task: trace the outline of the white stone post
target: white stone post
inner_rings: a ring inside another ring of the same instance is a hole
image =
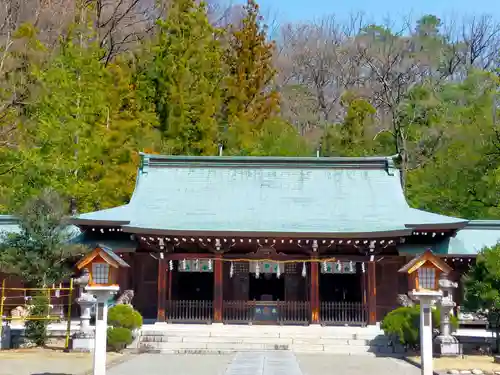
[[[111,295],[115,294],[119,291],[119,286],[94,286],[90,287],[86,287],[86,291],[95,296],[97,301],[96,310],[95,330],[94,341],[93,375],[106,375],[106,361],[107,339],[107,316],[108,310],[107,303]]]
[[[432,313],[431,309],[433,302],[440,299],[442,292],[430,291],[415,291],[415,290],[409,293],[410,297],[420,302],[420,339],[421,361],[421,375],[433,375],[433,344],[432,331],[433,333],[432,324]]]
[[[432,345],[433,347],[432,338],[432,323],[431,306],[430,301],[420,300],[420,343],[421,349],[422,371],[423,375],[433,375],[433,365],[432,367],[433,354]]]

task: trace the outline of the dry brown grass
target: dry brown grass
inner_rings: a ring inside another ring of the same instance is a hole
[[[75,375],[85,373],[92,369],[92,353],[65,352],[61,349],[39,348],[30,348],[28,349],[16,349],[0,351],[1,373],[4,374],[27,375],[36,374],[44,374]],[[108,353],[107,358],[108,364],[122,359],[124,355],[116,353]]]
[[[440,371],[453,369],[462,370],[467,370],[478,369],[482,370],[486,372],[492,373],[496,371],[500,371],[500,364],[494,363],[494,358],[490,356],[472,355],[466,355],[466,356],[454,358],[434,358],[433,362],[435,371]],[[420,363],[421,360],[419,356],[413,356],[407,358],[413,362]]]

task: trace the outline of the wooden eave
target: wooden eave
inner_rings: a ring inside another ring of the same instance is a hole
[[[124,261],[122,265],[116,259],[103,249],[98,247],[91,252],[79,261],[76,265],[77,269],[81,269],[85,267],[90,263],[98,256],[99,256],[109,265],[114,268],[118,268],[121,266],[129,266]]]
[[[427,250],[417,257],[413,259],[400,269],[398,272],[410,274],[414,272],[428,262],[432,263],[435,267],[444,273],[448,273],[452,271],[452,268],[444,261],[440,258],[433,254],[431,250]]]
[[[388,231],[370,232],[348,232],[344,233],[336,232],[325,233],[311,232],[259,232],[237,231],[213,231],[187,230],[176,230],[145,228],[140,228],[129,226],[122,226],[124,232],[140,235],[154,235],[186,237],[208,237],[213,238],[217,237],[222,238],[278,238],[317,239],[365,239],[406,237],[412,234],[413,229],[405,229]]]

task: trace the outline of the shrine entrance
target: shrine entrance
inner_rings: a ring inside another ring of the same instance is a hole
[[[319,279],[320,309],[320,319],[322,324],[329,325],[366,325],[367,317],[366,307],[364,301],[365,290],[363,280],[363,264],[347,261],[345,262],[324,262],[321,266],[321,271]]]
[[[250,305],[253,310],[253,315],[252,319],[255,324],[277,324],[282,314],[280,302],[284,300],[285,292],[285,283],[282,274],[284,270],[282,264],[270,261],[255,261],[250,264],[249,283],[249,293]]]
[[[257,261],[251,263],[249,269],[250,276],[249,283],[249,299],[252,301],[283,301],[285,296],[285,284],[283,275],[284,269],[284,265],[277,262],[267,261]]]
[[[187,259],[185,260],[172,262],[171,281],[171,298],[166,303],[166,311],[169,321],[186,323],[193,322],[211,322],[213,318],[214,278],[212,261],[203,259]]]
[[[175,299],[182,300],[205,301],[212,301],[213,297],[213,292],[214,286],[212,273],[182,272],[177,272],[175,283],[176,287],[175,294]]]
[[[362,302],[363,298],[362,272],[360,264],[352,262],[326,262],[322,265],[319,284],[320,299],[321,301],[336,302]]]
[[[249,283],[249,299],[252,301],[283,301],[285,294],[285,283],[283,277],[278,278],[276,274],[266,273],[257,277],[257,275],[251,273]]]

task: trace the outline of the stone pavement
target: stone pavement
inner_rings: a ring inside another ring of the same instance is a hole
[[[326,375],[330,374],[353,375],[380,374],[403,375],[420,375],[420,370],[405,362],[392,358],[375,357],[363,355],[300,354],[284,351],[270,351],[261,353],[249,352],[242,352],[231,355],[185,355],[163,354],[143,354],[135,357],[126,362],[113,367],[108,371],[108,375],[138,375],[142,374],[153,375]]]

